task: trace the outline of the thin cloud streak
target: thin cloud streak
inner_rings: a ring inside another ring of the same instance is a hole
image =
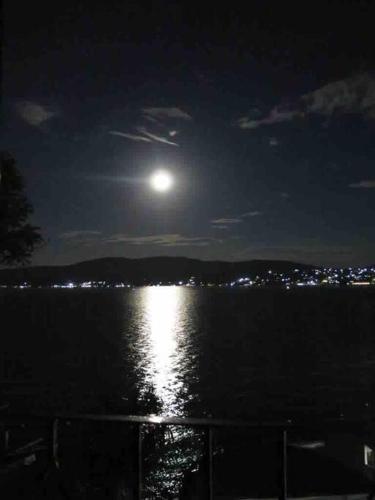
[[[244,213],[239,216],[241,218],[253,217],[258,216],[262,214],[262,212],[258,211],[249,211]]]
[[[175,146],[180,146],[176,143],[171,141],[164,137],[156,135],[156,134],[149,132],[146,128],[142,127],[138,127],[137,129],[140,133],[144,134],[147,138],[152,140],[153,141]]]
[[[236,224],[243,222],[243,219],[250,217],[253,217],[261,215],[261,211],[249,211],[234,217],[225,217],[214,219],[210,221],[215,227],[219,227],[217,225],[221,226],[225,226],[229,225]]]
[[[238,218],[217,218],[219,219],[215,219],[211,220],[211,224],[217,225],[216,224],[222,225],[233,224],[241,223],[242,221],[242,219]]]
[[[61,233],[58,237],[61,239],[68,240],[78,239],[90,237],[98,237],[102,234],[100,231],[90,230],[71,230],[73,231],[69,231]]]
[[[222,243],[221,239],[205,236],[185,236],[178,233],[167,233],[152,235],[140,236],[136,236],[123,233],[118,233],[108,236],[99,231],[89,230],[72,230],[60,234],[58,238],[71,245],[76,243],[81,244],[93,244],[97,245],[118,244],[123,244],[139,246],[157,246],[164,247],[199,246],[197,247],[207,246],[213,243]]]
[[[250,119],[246,116],[239,119],[237,123],[241,129],[254,129],[260,126],[267,125],[271,125],[282,122],[289,121],[297,117],[302,115],[302,113],[298,111],[290,110],[283,110],[279,107],[274,107],[267,116],[263,118],[258,120]]]
[[[206,246],[213,242],[218,242],[217,238],[203,237],[192,237],[184,236],[178,233],[168,233],[164,234],[143,236],[133,236],[125,234],[115,234],[105,239],[105,243],[124,243],[132,245],[153,245],[166,247],[185,246]]]
[[[191,115],[177,107],[148,107],[142,109],[143,114],[150,117],[155,118],[166,118],[179,119],[189,121],[193,120],[192,119]]]
[[[176,143],[171,141],[164,137],[149,132],[146,128],[142,127],[137,127],[137,131],[142,135],[127,133],[122,132],[118,131],[109,131],[109,134],[122,137],[137,142],[144,142],[149,143],[158,142],[174,146],[180,146]]]
[[[118,131],[109,131],[109,134],[126,138],[127,139],[138,142],[146,142],[151,143],[152,141],[150,138],[138,135],[120,132]]]

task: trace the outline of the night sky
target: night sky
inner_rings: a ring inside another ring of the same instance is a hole
[[[105,256],[141,257],[163,255],[229,260],[266,259],[286,259],[318,264],[357,265],[375,263],[375,36],[374,32],[375,2],[297,2],[250,1],[248,12],[238,2],[213,3],[177,2],[80,2],[70,2],[5,2],[2,98],[2,120],[0,146],[14,155],[27,184],[27,193],[35,209],[33,222],[40,226],[48,244],[36,253],[33,264],[64,264]],[[151,189],[147,179],[158,167],[171,171],[175,184],[169,192],[159,194]]]

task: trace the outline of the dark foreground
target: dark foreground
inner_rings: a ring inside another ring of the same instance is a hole
[[[62,415],[53,417],[16,417],[2,413],[2,432],[7,438],[1,457],[0,476],[2,498],[10,499],[27,498],[31,500],[43,498],[115,499],[166,498],[196,499],[205,498],[231,499],[277,497],[281,500],[292,497],[343,495],[372,495],[375,487],[372,457],[363,460],[363,449],[374,442],[374,429],[372,421],[352,422],[347,421],[258,423],[196,419],[182,419],[151,417],[95,416]],[[167,474],[160,465],[160,458],[167,459],[171,450],[175,455],[174,469]],[[194,462],[185,460],[193,443],[198,452]]]

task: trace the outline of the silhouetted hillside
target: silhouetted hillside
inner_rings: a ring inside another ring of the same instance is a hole
[[[71,265],[63,266],[40,266],[25,268],[12,268],[0,270],[0,284],[18,284],[26,281],[33,285],[49,285],[57,283],[92,281],[123,282],[139,285],[158,282],[173,282],[181,280],[186,280],[193,276],[199,281],[217,283],[235,279],[241,276],[252,276],[265,274],[269,269],[280,272],[288,272],[295,268],[302,269],[311,269],[313,266],[284,261],[256,260],[240,262],[204,261],[180,257],[157,257],[137,259],[129,259],[121,258],[105,258],[86,261]]]

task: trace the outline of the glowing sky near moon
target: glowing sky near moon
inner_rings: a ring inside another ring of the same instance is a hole
[[[161,192],[166,192],[170,190],[173,185],[173,179],[171,175],[168,171],[164,170],[157,170],[151,175],[150,182],[151,187],[156,191]]]

